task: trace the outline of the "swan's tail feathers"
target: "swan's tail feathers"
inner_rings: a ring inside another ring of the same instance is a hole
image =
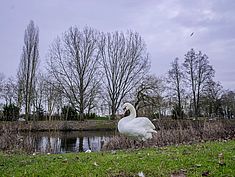
[[[153,129],[151,130],[149,130],[148,133],[157,133],[157,131]]]
[[[155,133],[156,135],[157,131],[153,129],[149,130],[148,130],[146,134],[142,139],[144,141],[148,139],[152,139]]]

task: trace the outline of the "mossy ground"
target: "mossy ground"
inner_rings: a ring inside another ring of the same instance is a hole
[[[127,150],[107,152],[76,153],[60,154],[39,154],[35,155],[31,154],[8,154],[4,152],[0,152],[0,176],[93,176],[137,176],[140,171],[146,176],[169,176],[174,173],[183,174],[187,176],[200,176],[204,175],[215,176],[235,176],[235,140],[229,140],[231,141],[215,142],[209,142],[191,145],[170,146],[159,148],[151,148],[136,150]]]

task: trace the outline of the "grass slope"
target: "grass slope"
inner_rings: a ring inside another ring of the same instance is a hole
[[[170,146],[166,147],[135,150],[116,151],[111,152],[85,153],[77,153],[41,155],[11,154],[0,152],[0,176],[93,176],[137,176],[140,171],[146,176],[169,176],[173,173],[183,173],[187,176],[200,176],[204,175],[215,176],[235,176],[235,140],[231,140],[226,142],[210,142],[191,145]]]

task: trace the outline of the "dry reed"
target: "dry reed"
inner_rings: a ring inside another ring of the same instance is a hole
[[[103,145],[103,150],[107,150],[126,149],[130,148],[151,147],[158,147],[170,145],[187,144],[197,143],[198,142],[212,140],[220,140],[235,139],[235,120],[173,120],[158,120],[153,123],[156,125],[157,130],[157,134],[154,135],[152,139],[147,141],[143,143],[130,139],[122,135],[115,136]]]

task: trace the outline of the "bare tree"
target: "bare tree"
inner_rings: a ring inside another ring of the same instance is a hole
[[[181,67],[179,63],[179,59],[177,58],[175,58],[173,62],[171,64],[171,68],[168,72],[168,77],[167,81],[169,85],[169,89],[173,95],[172,96],[176,98],[177,102],[175,107],[174,105],[174,111],[176,115],[177,118],[183,118],[183,113],[182,100],[183,94],[185,91],[183,87],[184,79],[184,75]]]
[[[212,80],[210,80],[205,84],[205,88],[204,86],[201,102],[201,104],[203,108],[202,110],[203,110],[205,115],[211,117],[215,116],[220,114],[221,104],[221,96],[223,93],[223,88],[219,82],[216,82]]]
[[[90,28],[86,27],[81,32],[77,27],[71,28],[66,32],[65,32],[61,39],[58,38],[52,45],[49,54],[49,59],[48,63],[49,67],[49,71],[52,75],[58,84],[61,86],[64,93],[69,102],[75,109],[79,111],[80,120],[83,120],[85,111],[91,103],[94,98],[95,91],[98,87],[99,78],[98,69],[98,53],[96,45],[97,39],[96,31]]]
[[[5,76],[3,73],[0,73],[0,99],[3,98],[3,90],[4,86]]]
[[[90,114],[93,109],[98,107],[100,97],[101,91],[101,86],[100,82],[99,82],[95,81],[92,85],[94,86],[90,89],[90,91],[88,95],[89,97],[87,109],[87,113]],[[100,79],[98,80],[100,81]]]
[[[221,97],[222,109],[224,116],[224,118],[230,118],[228,119],[234,118],[235,114],[235,92],[230,90],[226,90],[226,92],[225,90]]]
[[[21,58],[20,64],[18,72],[19,93],[19,97],[23,97],[18,99],[24,103],[26,120],[29,120],[29,116],[31,112],[31,108],[35,87],[36,72],[39,62],[39,48],[38,50],[39,44],[39,28],[35,26],[33,21],[30,21],[30,22],[25,31],[24,40],[23,52]]]
[[[43,76],[42,72],[39,72],[37,75],[37,76],[35,80],[35,87],[32,104],[33,106],[34,115],[33,120],[37,120],[34,118],[42,118],[42,115],[39,114],[43,114],[44,110],[43,109],[44,96],[45,84],[44,76]]]
[[[15,103],[13,104],[15,104],[17,100],[17,86],[15,81],[14,78],[11,77],[7,79],[3,81],[2,80],[1,87],[1,99],[2,97],[5,101],[6,106],[7,105]]]
[[[105,34],[103,32],[100,36],[99,49],[101,60],[102,70],[104,75],[103,79],[104,83],[104,89],[107,93],[106,100],[111,107],[111,118],[114,119],[117,110],[121,102],[128,92],[130,92],[141,80],[143,76],[147,74],[149,67],[149,61],[148,56],[146,53],[146,48],[144,42],[138,33],[129,32],[125,35],[121,32],[117,32],[113,33],[109,33]]]
[[[43,94],[44,98],[45,108],[47,111],[47,113],[49,121],[53,120],[52,119],[52,114],[56,111],[55,109],[57,108],[57,114],[59,114],[59,110],[61,110],[63,105],[62,101],[63,99],[62,87],[47,74],[43,76]]]
[[[194,116],[198,117],[200,109],[200,100],[202,93],[204,87],[207,81],[211,80],[214,76],[215,71],[211,65],[209,65],[209,61],[207,55],[202,53],[200,50],[197,54],[192,48],[185,56],[185,60],[183,65],[185,70],[186,76],[186,78],[191,88],[191,90],[193,101],[194,112]]]
[[[142,116],[152,116],[157,112],[161,113],[160,112],[162,100],[162,93],[164,89],[163,87],[162,80],[154,75],[148,75],[143,78],[143,80],[138,85],[135,92],[134,97],[135,98],[134,103],[137,113],[137,115]]]

